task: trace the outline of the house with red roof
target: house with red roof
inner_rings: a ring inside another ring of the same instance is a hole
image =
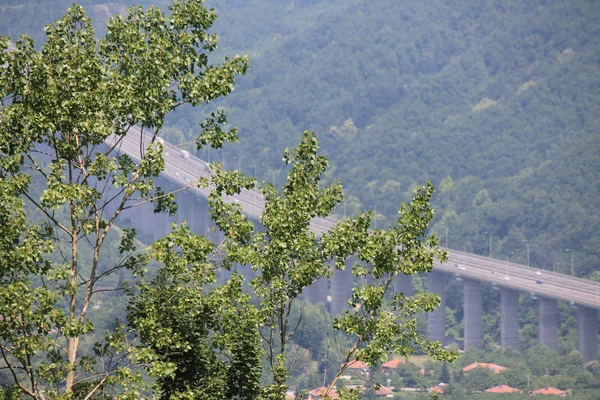
[[[467,372],[472,370],[476,368],[486,368],[495,373],[498,374],[507,369],[507,368],[496,364],[490,363],[483,363],[475,362],[467,366],[462,369],[463,372]]]
[[[346,363],[342,364],[342,367],[347,369],[351,371],[355,371],[363,375],[369,376],[369,369],[370,367],[366,364],[360,361],[356,360]]]
[[[329,392],[328,397],[324,397],[326,392],[327,392],[327,387],[319,387],[321,388],[314,389],[310,391],[308,395],[307,400],[318,400],[327,398],[328,399],[335,400],[339,398],[337,391],[333,390]]]
[[[444,394],[444,391],[442,387],[438,385],[429,389],[429,392],[440,394]]]
[[[396,371],[399,365],[407,363],[405,359],[394,359],[387,362],[382,365],[382,371],[387,374],[391,373]]]
[[[484,392],[491,393],[522,393],[521,391],[515,388],[513,388],[507,385],[503,385],[501,384],[491,388],[488,389]]]
[[[547,386],[544,388],[540,389],[533,392],[533,394],[537,395],[538,394],[545,395],[549,395],[566,396],[568,392],[555,388]]]
[[[378,398],[393,398],[394,394],[392,390],[389,388],[384,386],[380,386],[379,389],[376,390],[375,393]]]

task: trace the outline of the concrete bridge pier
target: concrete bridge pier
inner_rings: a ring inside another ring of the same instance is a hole
[[[345,270],[335,270],[331,279],[331,304],[330,311],[333,316],[339,315],[348,307],[347,303],[352,294],[353,281],[352,266],[353,261],[347,261]]]
[[[153,214],[154,223],[153,224],[154,236],[154,240],[160,239],[167,235],[170,231],[170,224],[169,217],[168,213],[160,213],[156,214]]]
[[[140,229],[139,222],[142,215],[140,207],[132,207],[140,201],[137,194],[134,194],[135,199],[129,198],[125,203],[124,207],[131,207],[121,211],[116,220],[116,225],[120,228],[135,228],[138,232],[138,236],[140,233]],[[111,205],[112,210],[108,210],[114,212],[122,200],[122,197],[114,200],[116,203]]]
[[[152,211],[152,227],[154,240],[157,240],[166,236],[169,231],[170,233],[170,225],[168,213],[163,212],[154,214]],[[160,177],[154,180],[155,185],[162,188],[163,191],[168,192],[170,189],[171,184],[165,179]],[[153,211],[155,205],[152,202],[151,205]],[[148,226],[150,223],[148,220]]]
[[[444,345],[445,337],[445,294],[446,276],[444,273],[437,271],[433,271],[428,274],[428,291],[435,294],[439,294],[441,298],[441,303],[434,311],[428,314],[428,336],[430,341],[439,341]]]
[[[578,307],[577,310],[578,334],[578,350],[583,357],[585,363],[598,359],[598,314],[596,309],[584,307]]]
[[[309,287],[304,290],[302,295],[303,299],[307,300],[313,304],[319,304],[317,303],[327,304],[328,297],[329,283],[327,277],[322,277],[317,280]]]
[[[510,348],[517,350],[519,349],[519,337],[518,333],[519,325],[518,315],[519,303],[519,292],[515,290],[507,288],[501,288],[501,345],[503,349]]]
[[[153,206],[150,202],[145,202],[125,211],[130,221],[129,225],[125,222],[123,225],[135,228],[137,232],[137,239],[146,244],[151,244],[154,240],[154,222],[155,222],[153,210]],[[127,203],[131,205],[142,202],[142,199],[136,199]],[[128,221],[126,217],[124,221]]]
[[[539,307],[539,343],[548,347],[554,350],[558,350],[558,337],[557,333],[558,317],[557,300],[544,297],[539,297],[538,303]]]
[[[176,200],[178,204],[177,219],[178,224],[185,222],[188,228],[192,229],[191,225],[195,217],[195,212],[194,208],[195,196],[184,192],[185,193],[177,193]]]
[[[482,335],[482,290],[480,281],[469,279],[464,279],[464,349],[465,351],[472,347],[481,347]]]
[[[206,200],[202,199],[191,193],[182,192],[176,194],[176,200],[178,204],[178,209],[174,220],[179,224],[185,221],[187,226],[193,233],[201,236],[207,234],[208,218],[208,208]],[[173,220],[168,223],[171,224]]]
[[[245,281],[249,282],[251,280],[257,276],[257,274],[252,268],[250,265],[242,265],[237,267],[237,271],[241,273],[243,276]]]
[[[163,237],[167,235],[172,231],[172,227],[173,223],[178,223],[182,212],[181,209],[182,205],[178,203],[179,207],[177,212],[172,216],[167,213],[163,213],[164,217],[161,222],[157,222],[157,233],[159,237]],[[156,185],[160,186],[165,193],[170,193],[180,188],[166,179],[161,179]],[[180,195],[176,193],[175,195],[177,203],[181,199]],[[159,216],[156,213],[155,216]]]
[[[393,282],[393,288],[396,293],[402,293],[406,296],[412,296],[413,293],[412,288],[412,275],[403,275],[403,274],[396,277]]]
[[[207,201],[201,198],[194,195],[190,196],[194,198],[190,201],[190,205],[193,210],[190,221],[188,221],[189,226],[191,231],[196,234],[202,236],[206,235],[209,216],[208,215],[208,206]]]

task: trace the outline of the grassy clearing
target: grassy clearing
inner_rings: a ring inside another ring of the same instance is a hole
[[[418,366],[423,367],[424,367],[425,363],[430,360],[430,357],[426,355],[417,355],[409,357],[408,361]]]

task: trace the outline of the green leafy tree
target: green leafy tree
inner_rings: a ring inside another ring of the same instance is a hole
[[[137,359],[150,365],[149,374],[157,377],[156,395],[165,399],[181,398],[224,399],[255,399],[260,388],[262,364],[262,348],[257,328],[257,311],[250,305],[248,296],[242,293],[243,276],[236,274],[223,286],[214,286],[216,279],[213,266],[208,259],[213,246],[205,237],[193,237],[184,226],[153,245],[152,254],[165,264],[151,284],[142,284],[138,301],[129,309],[129,318],[137,329],[140,339],[148,345],[137,355]],[[194,248],[193,252],[168,252],[169,247]],[[185,238],[195,241],[193,246],[183,242]],[[213,284],[213,290],[202,288],[204,284]]]
[[[528,386],[531,375],[531,373],[526,367],[519,365],[507,369],[503,371],[500,375],[502,381],[511,386],[522,390],[528,389]]]
[[[494,386],[499,383],[497,376],[491,372],[486,368],[476,368],[466,373],[465,373],[461,379],[461,384],[465,390],[469,393],[475,392],[479,391],[480,392]]]
[[[214,166],[209,199],[213,219],[225,237],[220,247],[180,226],[151,247],[150,255],[163,265],[152,279],[140,282],[138,295],[129,306],[128,321],[140,339],[140,346],[132,347],[123,321],[117,320],[102,340],[89,315],[101,283],[115,275],[117,291],[130,288],[123,270],[136,277],[143,274],[150,258],[135,239],[135,229],[117,230],[116,219],[138,205],[151,202],[155,212],[175,212],[174,196],[155,185],[154,179],[163,171],[162,144],[157,139],[168,113],[185,104],[198,106],[232,91],[235,75],[247,71],[247,59],[237,56],[214,66],[208,65],[208,54],[216,48],[216,36],[206,33],[217,16],[198,0],[174,0],[168,17],[157,8],[132,7],[127,15],[111,18],[104,39],[96,40],[89,18],[80,6],[73,6],[62,19],[46,28],[47,42],[36,52],[33,41],[23,36],[13,49],[7,38],[0,38],[0,87],[1,93],[0,128],[2,231],[0,348],[3,368],[9,371],[9,394],[37,399],[109,398],[117,394],[125,400],[145,397],[140,375],[132,363],[143,363],[154,380],[155,393],[159,398],[282,399],[290,376],[289,347],[297,329],[290,318],[293,305],[312,282],[348,267],[359,281],[345,313],[333,320],[333,328],[345,335],[342,364],[328,385],[329,394],[350,361],[359,360],[375,366],[392,352],[407,357],[419,348],[437,359],[450,360],[455,355],[441,349],[439,343],[428,343],[416,330],[415,313],[433,310],[440,302],[435,295],[420,293],[410,298],[392,292],[392,281],[399,275],[430,271],[434,260],[446,260],[435,236],[426,235],[434,211],[428,206],[433,190],[431,183],[416,190],[414,199],[401,207],[395,227],[370,230],[373,213],[362,213],[316,233],[311,227],[316,217],[327,217],[342,200],[341,183],[320,184],[328,160],[317,154],[318,144],[314,134],[306,131],[298,148],[283,155],[291,171],[280,194],[271,184],[260,187],[267,203],[261,218],[262,230],[243,215],[239,205],[225,202],[223,197],[254,187],[254,179]],[[224,131],[225,116],[219,111],[202,123],[196,146],[220,147],[225,141],[236,141],[236,131]],[[233,270],[239,265],[251,265],[259,274],[250,283],[252,294],[243,293],[243,277],[235,272],[225,285],[216,284],[217,270]],[[140,135],[135,126],[151,136],[151,145],[139,148],[139,162],[117,151],[128,135]],[[345,398],[355,398],[357,393],[349,391]],[[358,262],[347,267],[349,258]]]
[[[449,383],[451,378],[450,373],[448,367],[446,363],[443,363],[439,377],[439,382],[445,383]]]
[[[349,302],[351,308],[333,321],[333,327],[347,337],[349,346],[342,351],[343,357],[329,383],[326,395],[334,388],[338,379],[351,361],[360,360],[374,366],[385,360],[390,352],[409,357],[418,347],[437,359],[450,360],[455,356],[441,349],[439,343],[429,343],[416,332],[415,314],[421,310],[432,311],[440,302],[435,295],[420,293],[411,298],[393,292],[392,282],[398,275],[429,271],[435,258],[445,260],[445,254],[437,248],[437,238],[425,234],[433,213],[428,204],[433,189],[430,184],[416,190],[413,201],[402,206],[395,228],[370,231],[371,213],[361,213],[358,217],[344,220],[316,234],[313,224],[315,218],[328,216],[342,200],[341,185],[338,181],[325,186],[320,184],[321,177],[327,166],[327,160],[317,154],[318,145],[315,133],[305,132],[296,150],[285,150],[283,160],[292,167],[280,194],[270,183],[259,187],[267,202],[260,220],[263,230],[245,217],[239,204],[226,202],[223,197],[254,187],[254,181],[237,172],[224,171],[217,165],[213,167],[212,183],[215,187],[208,199],[213,219],[225,237],[218,250],[220,262],[210,262],[209,253],[215,250],[202,238],[195,237],[185,230],[179,230],[153,246],[153,254],[164,263],[158,278],[144,286],[143,294],[135,303],[132,324],[140,330],[149,325],[148,335],[142,335],[143,347],[162,394],[169,390],[162,375],[174,376],[177,370],[193,362],[194,351],[184,352],[185,359],[173,358],[167,354],[182,354],[181,348],[194,348],[192,341],[165,331],[165,340],[156,340],[152,332],[163,323],[163,313],[148,314],[173,296],[161,288],[163,276],[169,276],[176,291],[183,291],[190,285],[196,286],[199,305],[214,295],[213,283],[216,269],[234,270],[238,265],[250,265],[258,274],[250,283],[255,301],[240,297],[236,300],[237,307],[255,307],[256,324],[255,329],[262,336],[267,364],[260,399],[282,399],[290,376],[287,350],[297,330],[298,324],[291,324],[290,316],[304,289],[320,278],[330,276],[335,269],[352,268],[352,273],[363,283],[356,287]],[[214,326],[212,330],[195,328],[196,307],[178,309],[175,319],[185,321],[184,325],[207,346],[214,346],[214,340],[222,332],[235,342],[226,332],[231,328]],[[176,282],[181,274],[188,275],[186,268],[199,269],[194,279],[187,282]],[[186,391],[196,380],[184,377]],[[359,261],[347,268],[347,262],[353,256]],[[194,260],[186,259],[185,254],[194,255]],[[214,378],[203,374],[201,379]]]
[[[137,249],[134,229],[115,230],[115,221],[119,215],[142,203],[151,202],[157,212],[175,212],[174,196],[155,186],[154,179],[164,168],[160,142],[139,150],[139,164],[118,150],[126,135],[135,133],[134,126],[139,126],[155,140],[167,114],[183,104],[201,105],[233,90],[234,75],[246,72],[247,59],[238,56],[213,66],[208,64],[208,54],[216,48],[216,36],[206,33],[216,17],[213,11],[205,9],[201,0],[174,0],[168,16],[156,8],[132,7],[126,15],[110,18],[105,38],[96,41],[89,17],[80,6],[73,6],[62,19],[46,27],[47,42],[36,52],[32,39],[24,36],[12,47],[7,37],[0,38],[0,192],[2,205],[0,295],[0,366],[9,372],[9,386],[16,395],[39,399],[109,397],[113,388],[132,398],[140,398],[139,375],[130,366],[130,348],[124,326],[118,320],[103,340],[94,329],[89,311],[103,281],[125,270],[134,275],[142,273],[148,261],[147,255]],[[225,117],[220,114],[204,124],[200,142],[218,147],[226,140],[235,140],[235,131],[225,132],[219,127]],[[239,348],[232,349],[234,365],[245,344],[254,338],[242,336]],[[124,290],[129,284],[120,278],[117,290]],[[96,346],[81,347],[90,341],[97,341]],[[106,249],[119,248],[116,257]],[[238,379],[230,374],[223,379],[232,381]],[[244,330],[245,319],[236,329]],[[236,291],[233,283],[225,290]]]

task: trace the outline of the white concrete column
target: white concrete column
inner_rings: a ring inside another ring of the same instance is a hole
[[[445,297],[446,276],[444,273],[437,271],[433,271],[427,274],[428,284],[428,291],[435,294],[439,294],[441,299],[440,305],[432,312],[428,313],[428,336],[430,341],[440,341],[443,345],[445,341]]]
[[[506,288],[501,288],[501,345],[503,349],[510,348],[517,350],[519,349],[519,338],[518,334],[519,324],[518,316],[519,300],[519,292],[515,290]]]

